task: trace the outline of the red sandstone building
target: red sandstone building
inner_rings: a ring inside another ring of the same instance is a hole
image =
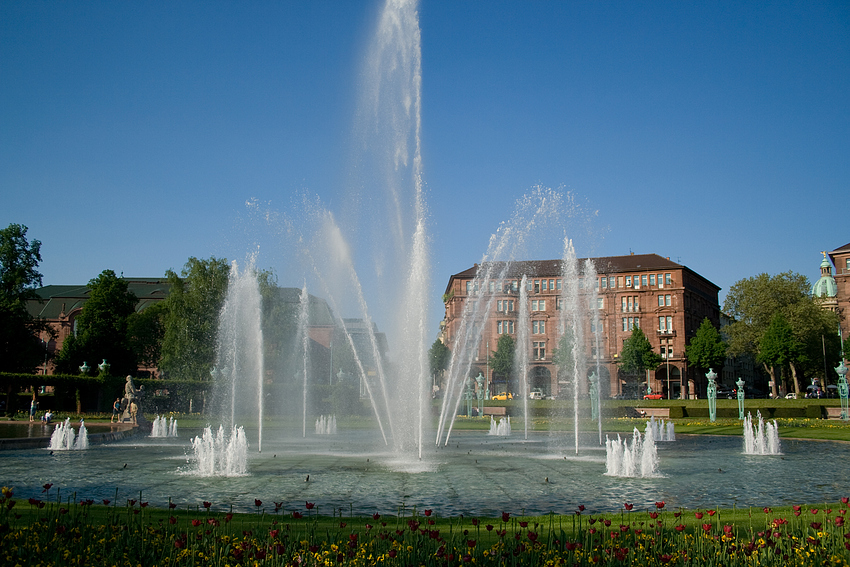
[[[593,317],[587,317],[585,331],[587,376],[600,367],[600,390],[603,394],[635,396],[647,388],[646,379],[629,390],[629,382],[618,370],[618,356],[634,325],[638,326],[648,337],[655,352],[661,355],[663,363],[650,372],[648,385],[652,391],[671,398],[704,396],[706,379],[687,366],[685,347],[706,317],[719,328],[720,310],[718,299],[719,287],[688,268],[655,254],[592,258],[597,273],[594,284],[581,280],[580,292],[588,302],[595,292],[600,329],[598,349],[595,340]],[[491,280],[480,289],[476,277],[481,269],[478,265],[450,277],[444,297],[443,341],[452,349],[461,330],[461,319],[468,302],[486,298],[489,309],[480,318],[481,340],[473,357],[472,375],[485,374],[492,392],[511,386],[499,382],[489,367],[489,355],[495,350],[499,335],[506,333],[518,337],[519,286],[523,276],[527,276],[529,325],[529,388],[542,390],[546,396],[558,396],[567,386],[566,380],[559,376],[552,359],[552,351],[558,345],[562,282],[560,259],[539,261],[521,261],[500,265],[498,281]]]

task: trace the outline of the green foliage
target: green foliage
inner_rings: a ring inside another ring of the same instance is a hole
[[[838,319],[835,313],[821,309],[820,300],[810,296],[810,284],[806,277],[793,272],[786,272],[773,276],[763,273],[757,276],[741,280],[731,287],[724,303],[724,311],[733,317],[734,321],[724,329],[729,341],[729,353],[733,355],[751,354],[763,363],[773,379],[775,391],[776,385],[774,367],[790,367],[798,391],[798,369],[821,375],[824,364],[824,349],[827,365],[836,366],[841,346],[837,337]],[[765,336],[774,321],[777,313],[786,321],[791,330],[791,334],[784,328],[775,327],[765,342]]]
[[[430,369],[432,376],[437,374],[447,369],[451,358],[451,351],[441,340],[436,339],[429,350],[429,357]]]
[[[489,363],[490,367],[495,374],[503,379],[510,380],[513,375],[514,368],[515,348],[515,342],[512,336],[508,334],[501,334],[498,339],[496,351],[493,351],[489,359]]]
[[[56,361],[57,371],[64,373],[75,373],[85,360],[92,367],[105,358],[111,366],[111,371],[115,376],[135,372],[138,365],[128,337],[128,320],[135,312],[135,307],[138,301],[135,295],[129,291],[127,281],[120,278],[111,270],[105,270],[96,278],[89,282],[89,297],[76,321],[76,334],[69,336],[64,343]]]
[[[128,318],[128,337],[129,345],[135,356],[140,366],[153,367],[158,366],[161,354],[162,342],[164,335],[164,321],[166,309],[163,302],[156,302],[140,312],[134,313]]]
[[[35,291],[42,283],[42,275],[36,270],[41,260],[40,251],[41,242],[37,240],[26,241],[27,226],[10,224],[7,228],[0,230],[0,371],[23,372],[31,372],[44,361],[45,351],[44,346],[36,335],[49,329],[43,322],[33,317],[27,309],[27,301],[38,297]]]
[[[211,257],[208,261],[190,257],[179,276],[171,270],[165,272],[172,289],[164,302],[165,308],[163,340],[160,367],[169,377],[179,379],[208,380],[214,364],[219,315],[225,298],[230,267],[226,259]]]
[[[557,345],[553,350],[552,355],[552,360],[558,370],[558,376],[568,376],[573,369],[574,365],[574,361],[572,345],[572,330],[567,328],[560,338]]]
[[[689,363],[701,369],[706,370],[713,368],[721,369],[725,360],[727,347],[720,334],[708,318],[704,318],[696,334],[691,340],[686,349],[686,353]]]
[[[655,353],[647,337],[639,327],[634,326],[630,337],[624,341],[623,348],[620,354],[618,362],[624,373],[637,375],[642,374],[647,370],[653,369],[661,363],[662,359],[659,354]]]

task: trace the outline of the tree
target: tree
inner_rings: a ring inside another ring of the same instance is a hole
[[[763,339],[776,314],[781,314],[791,328],[796,345],[789,353],[780,367],[788,366],[795,381],[795,388],[799,387],[798,370],[818,372],[823,355],[822,347],[827,347],[825,364],[834,366],[837,362],[839,347],[835,331],[838,326],[837,314],[821,309],[819,299],[810,296],[811,285],[806,277],[793,272],[785,272],[772,277],[765,273],[738,281],[731,287],[724,303],[724,309],[734,320],[725,330],[729,340],[729,355],[751,354],[760,361],[771,378],[773,397],[778,396],[778,382],[776,378],[776,352],[762,353],[762,347],[776,348],[774,340],[763,344]]]
[[[429,350],[429,357],[430,369],[432,376],[434,376],[447,369],[451,358],[451,351],[441,340],[436,339]]]
[[[514,372],[515,342],[512,336],[508,334],[501,334],[498,339],[496,352],[494,350],[489,358],[489,364],[495,376],[503,379],[510,385]]]
[[[573,372],[574,364],[572,330],[568,328],[561,336],[556,347],[552,351],[552,361],[558,370],[558,375],[565,377]]]
[[[230,267],[227,260],[211,257],[208,261],[190,257],[179,276],[170,269],[165,274],[172,288],[165,302],[164,330],[160,368],[171,378],[183,379],[208,380],[214,365],[219,316],[226,294]]]
[[[0,371],[30,373],[44,360],[46,351],[37,334],[50,329],[44,322],[32,316],[27,309],[27,301],[39,298],[35,290],[42,285],[42,275],[36,270],[41,261],[40,250],[41,244],[39,240],[26,241],[27,226],[11,223],[7,228],[0,230]]]
[[[659,354],[655,353],[647,337],[639,327],[633,325],[631,336],[624,341],[623,348],[619,357],[619,365],[623,372],[629,375],[639,376],[658,366],[662,360]]]
[[[163,302],[156,302],[140,312],[133,313],[128,320],[128,337],[129,345],[139,365],[152,368],[158,366],[161,355],[162,343],[164,335],[164,319],[166,310]]]
[[[720,334],[708,318],[704,318],[696,334],[686,347],[686,355],[690,364],[702,370],[708,370],[713,368],[720,369],[725,361],[727,347]]]
[[[772,369],[785,367],[794,358],[799,354],[800,346],[789,323],[781,313],[775,313],[768,328],[762,336],[759,345],[759,350],[757,361]],[[800,389],[798,380],[794,371],[795,392],[799,393]],[[775,378],[771,374],[771,379]]]
[[[137,359],[130,345],[128,334],[128,320],[134,314],[138,299],[128,288],[127,280],[118,277],[113,270],[104,270],[99,276],[89,282],[89,296],[76,320],[76,332],[66,339],[56,361],[57,371],[65,373],[76,373],[79,366],[84,362],[94,365],[105,359],[110,365],[110,370],[113,375],[122,375],[137,371]]]

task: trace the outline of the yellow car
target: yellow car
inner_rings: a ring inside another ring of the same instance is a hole
[[[500,392],[502,393],[494,394],[491,399],[494,400],[508,400],[513,398],[512,394],[510,393]]]

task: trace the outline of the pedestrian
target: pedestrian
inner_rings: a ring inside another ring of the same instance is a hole
[[[112,409],[112,417],[110,422],[113,423],[117,418],[119,422],[121,421],[119,416],[121,404],[121,399],[117,397],[113,404]]]
[[[34,393],[31,402],[29,417],[29,421],[34,422],[38,406],[38,402]]]

